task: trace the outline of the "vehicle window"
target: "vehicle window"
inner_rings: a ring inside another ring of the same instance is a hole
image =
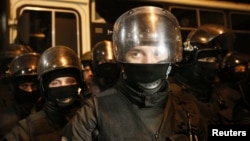
[[[192,27],[196,28],[198,25],[196,10],[188,9],[172,8],[171,10],[171,14],[172,12],[176,17],[178,20],[181,27]]]
[[[80,52],[77,50],[80,49],[80,38],[78,34],[79,29],[79,19],[75,13],[76,12],[66,10],[42,8],[38,11],[32,7],[25,7],[21,13],[18,25],[19,29],[18,30],[18,34],[17,42],[21,42],[23,44],[29,45],[35,52],[41,53],[48,48],[52,46],[59,45],[63,45],[68,46],[76,52]]]
[[[246,14],[240,13],[242,14],[238,13],[233,13],[231,14],[232,28],[234,30],[245,30],[243,31],[247,30],[250,31],[250,14]]]
[[[60,12],[56,12],[55,17],[55,38],[56,36],[55,44],[58,45],[63,45],[67,46],[71,48],[76,52],[78,52],[77,49],[77,34],[79,30],[77,30],[76,16],[72,13]]]
[[[21,42],[22,44],[29,45],[34,51],[39,52],[43,52],[44,50],[52,45],[51,38],[52,37],[51,34],[52,34],[51,29],[52,29],[51,25],[51,16],[52,18],[51,12],[47,11],[40,11],[28,10],[24,10],[21,16],[20,17],[18,24],[18,27],[19,29],[17,42]]]
[[[224,26],[225,24],[225,14],[221,13],[223,12],[210,11],[200,10],[200,23],[201,25],[206,24],[216,24]]]
[[[250,31],[250,14],[248,13],[232,12],[230,13],[231,25],[232,29],[235,33],[236,37],[236,40],[235,44],[234,49],[241,52],[250,53],[249,47]]]

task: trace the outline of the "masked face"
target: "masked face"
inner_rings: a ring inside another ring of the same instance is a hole
[[[24,91],[29,92],[37,91],[38,90],[38,86],[37,83],[33,82],[22,82],[24,83],[20,83],[18,87],[19,89]]]
[[[88,85],[92,83],[93,79],[93,73],[90,67],[91,66],[86,66],[84,67],[83,76],[84,80],[87,84]]]
[[[38,82],[34,80],[16,80],[17,84],[16,90],[15,91],[15,95],[18,101],[22,103],[30,103],[30,102],[32,103],[36,101],[40,95],[40,92],[38,88]]]
[[[162,83],[167,77],[171,69],[172,68],[168,66],[171,64],[167,62],[171,60],[170,58],[171,58],[169,54],[170,52],[164,48],[159,47],[155,46],[137,46],[127,51],[127,52],[125,56],[126,58],[126,63],[123,64],[125,77],[127,82],[134,88],[140,91],[144,91],[148,94],[152,94],[158,91],[161,87],[163,83]]]
[[[37,101],[40,95],[40,91],[38,90],[30,91],[30,92],[23,90],[19,88],[17,88],[16,93],[16,97],[19,102],[24,103],[32,103]]]
[[[213,83],[217,75],[218,68],[218,64],[217,60],[218,61],[216,57],[206,57],[198,59],[196,64],[193,69],[194,73],[194,75],[202,81],[209,84]]]
[[[78,84],[76,80],[76,78],[69,76],[71,77],[58,77],[52,80],[48,85],[47,93],[49,101],[51,101],[55,103],[57,103],[57,105],[61,107],[65,107],[72,104],[75,100],[78,94],[78,90],[79,88]]]

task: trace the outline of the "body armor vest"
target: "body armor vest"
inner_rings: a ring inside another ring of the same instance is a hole
[[[168,139],[177,134],[184,134],[191,137],[195,134],[193,138],[197,138],[196,134],[198,133],[199,116],[196,116],[199,114],[198,109],[194,103],[188,98],[184,98],[185,96],[180,97],[169,92],[169,94],[163,114],[163,118],[158,131],[154,132],[150,129],[145,124],[138,115],[137,110],[146,110],[144,109],[136,109],[130,101],[128,101],[126,97],[115,89],[111,89],[101,94],[101,96],[96,99],[96,103],[97,111],[99,133],[98,138],[104,141],[111,140],[145,141],[150,141],[155,140],[164,141]],[[191,110],[185,110],[189,108]],[[174,130],[168,130],[172,128]]]

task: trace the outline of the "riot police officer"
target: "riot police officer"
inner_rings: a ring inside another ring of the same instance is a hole
[[[220,63],[219,68],[219,78],[221,82],[228,83],[233,88],[237,90],[239,90],[237,82],[238,82],[246,78],[248,71],[248,60],[250,60],[249,54],[242,53],[237,51],[229,51],[224,57]]]
[[[99,92],[100,94],[100,89],[96,83],[94,82],[94,78],[93,78],[94,76],[92,62],[93,62],[92,51],[87,51],[89,52],[85,52],[81,57],[81,62],[83,66],[83,73],[84,85],[85,87],[83,91],[84,91],[84,97],[86,98],[94,96],[98,94]]]
[[[220,80],[224,82],[224,83],[228,83],[229,86],[235,89],[240,92],[241,96],[239,100],[236,103],[233,110],[233,119],[234,123],[239,124],[249,124],[250,122],[250,108],[249,85],[250,79],[249,75],[250,69],[250,55],[245,53],[235,51],[231,51],[226,55],[221,63],[220,68]],[[231,96],[231,100],[232,99],[236,96]]]
[[[249,96],[250,90],[250,61],[248,61],[247,73],[246,78],[239,81],[238,84],[239,89],[241,94],[241,98],[236,104],[234,107],[233,112],[233,120],[235,124],[245,124],[249,125],[250,123],[250,94]]]
[[[99,42],[93,47],[92,52],[92,60],[93,60],[92,64],[94,76],[93,79],[94,81],[98,86],[101,92],[115,85],[119,78],[122,70],[121,65],[115,60],[113,52],[112,42],[107,40],[104,40]]]
[[[20,44],[10,44],[10,45],[3,48],[0,52],[0,63],[1,61],[0,70],[0,92],[1,90],[0,97],[0,109],[2,109],[2,108],[10,105],[14,102],[14,98],[9,88],[9,80],[8,67],[13,58],[14,58],[24,53],[32,52],[32,49],[28,46],[24,46]]]
[[[12,127],[20,120],[26,117],[30,114],[35,112],[42,107],[38,107],[38,99],[40,98],[41,94],[39,88],[39,83],[37,79],[37,64],[40,57],[40,54],[33,52],[29,53],[24,53],[18,56],[11,61],[9,68],[10,81],[10,85],[11,91],[14,97],[14,103],[11,105],[4,108],[0,111],[0,130],[1,136],[2,136],[11,130]]]
[[[219,64],[227,52],[231,51],[233,48],[235,37],[234,33],[230,30],[223,26],[214,24],[208,24],[200,26],[196,29],[191,31],[188,35],[186,41],[184,42],[183,55],[183,59],[179,64],[178,62],[179,67],[173,79],[186,91],[192,91],[196,98],[204,104],[204,106],[199,106],[205,109],[202,110],[204,115],[207,119],[209,124],[223,124],[232,122],[232,110],[234,103],[239,97],[239,93],[235,90],[223,84],[218,81],[218,76]],[[234,101],[234,102],[230,100],[230,95],[238,96]]]
[[[62,140],[97,140],[101,141],[114,140],[125,140],[136,141],[141,140],[148,141],[157,140],[161,141],[170,140],[188,140],[188,135],[191,138],[205,140],[202,136],[203,129],[201,125],[201,120],[194,114],[184,107],[188,105],[195,108],[194,101],[188,103],[188,100],[192,100],[192,95],[178,95],[170,92],[169,85],[167,77],[171,69],[171,63],[181,60],[182,54],[182,46],[181,35],[178,22],[174,16],[168,11],[159,7],[147,6],[142,6],[130,10],[121,15],[115,22],[113,30],[113,49],[116,60],[120,63],[124,69],[116,85],[102,92],[98,95],[88,100],[86,105],[84,105],[72,120],[65,126],[63,134]],[[180,106],[181,96],[185,97],[185,105]],[[189,125],[186,121],[191,121]]]
[[[82,71],[81,64],[80,60],[74,51],[68,47],[64,46],[55,46],[51,47],[44,51],[39,60],[37,69],[38,77],[42,94],[45,98],[46,102],[43,110],[31,115],[24,119],[19,122],[12,130],[12,131],[5,136],[4,140],[15,141],[13,140],[20,141],[51,140],[55,141],[60,140],[61,135],[61,131],[64,126],[82,104],[82,100],[80,94],[82,86],[83,79],[82,78]]]

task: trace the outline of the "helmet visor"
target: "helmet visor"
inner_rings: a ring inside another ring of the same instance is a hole
[[[136,8],[125,13],[115,22],[113,33],[114,54],[117,60],[117,61],[125,63],[138,63],[149,64],[168,63],[182,60],[181,59],[182,55],[181,36],[178,23],[175,17],[169,12],[160,8],[149,6],[145,6],[143,7]]]

